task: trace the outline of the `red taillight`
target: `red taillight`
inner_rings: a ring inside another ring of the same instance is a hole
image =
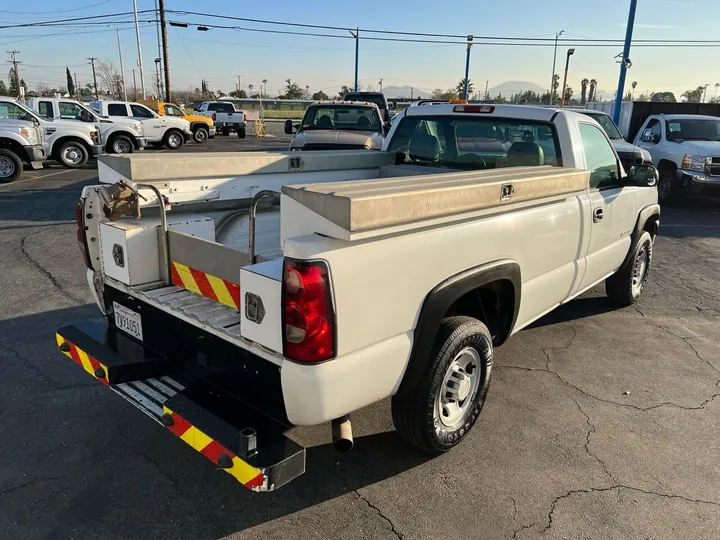
[[[489,105],[458,105],[453,108],[453,112],[476,113],[493,113],[496,107]]]
[[[244,122],[247,122],[247,115],[244,113],[243,112]]]
[[[92,269],[92,265],[90,261],[85,232],[84,217],[84,204],[82,200],[77,203],[75,211],[75,220],[77,228],[76,231],[76,238],[84,259],[86,267]]]
[[[215,112],[213,112],[212,115],[212,120],[215,121],[217,117]]]
[[[312,362],[327,360],[335,355],[335,318],[332,302],[328,267],[324,261],[295,261],[284,259],[282,294],[283,303],[284,353],[288,358],[299,361]]]

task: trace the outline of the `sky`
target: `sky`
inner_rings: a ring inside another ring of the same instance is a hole
[[[565,38],[624,39],[630,0],[604,0],[585,10],[582,3],[529,0],[465,4],[418,0],[410,2],[313,0],[309,2],[221,0],[166,0],[166,9],[192,11],[241,17],[331,26],[416,32],[553,38],[557,31],[565,29]],[[172,86],[177,89],[199,88],[201,79],[208,79],[211,90],[233,91],[239,74],[242,88],[252,84],[256,91],[264,78],[270,95],[281,92],[286,78],[313,91],[337,92],[342,85],[351,85],[354,77],[355,39],[283,35],[213,28],[203,33],[192,26],[185,28],[167,27]],[[720,16],[720,0],[639,0],[633,39],[718,40],[718,47],[658,48],[631,48],[632,67],[627,80],[639,82],[636,92],[671,91],[678,97],[686,90],[709,83],[708,98],[714,94],[714,84],[720,82],[720,34],[716,28]],[[0,50],[20,50],[21,74],[31,89],[41,83],[64,87],[66,65],[82,85],[93,80],[86,56],[119,63],[115,27],[119,28],[126,80],[129,86],[138,55],[132,16],[116,17],[116,24],[75,27],[33,28],[0,28]],[[396,43],[364,40],[361,32],[358,75],[362,89],[383,79],[383,86],[412,86],[426,90],[454,87],[464,75],[465,48],[464,44]],[[512,80],[530,81],[544,87],[549,86],[553,56],[553,47],[500,46],[475,44],[471,50],[470,77],[476,87],[493,86]],[[0,26],[131,11],[133,0],[36,0],[26,3],[0,1]],[[591,47],[560,42],[556,72],[561,73],[567,47],[577,48],[571,60],[568,84],[579,91],[581,78],[598,79],[598,89],[611,95],[617,87],[619,67],[614,58],[623,46]],[[168,14],[168,21],[328,33],[346,35],[344,31],[315,30],[212,19],[207,16]],[[146,83],[148,89],[158,53],[156,24],[143,23],[140,30]],[[155,0],[138,0],[138,10],[154,9]],[[154,14],[140,15],[141,20],[154,19]]]

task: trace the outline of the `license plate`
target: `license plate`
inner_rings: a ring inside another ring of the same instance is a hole
[[[115,302],[113,302],[113,306],[116,326],[120,329],[132,336],[142,341],[143,339],[141,315],[135,311],[131,310],[126,307]]]

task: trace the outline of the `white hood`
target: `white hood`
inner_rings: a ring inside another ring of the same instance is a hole
[[[707,157],[720,157],[720,141],[683,141],[682,146],[686,154],[692,154]]]

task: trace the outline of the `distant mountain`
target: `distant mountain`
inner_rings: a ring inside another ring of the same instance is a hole
[[[412,94],[413,98],[420,98],[425,99],[430,98],[432,92],[421,90],[416,87],[406,86],[387,86],[383,88],[383,92],[387,98],[410,98],[412,88]]]
[[[548,91],[547,89],[537,84],[527,81],[507,81],[488,90],[489,95],[492,99],[499,94],[508,99],[512,94],[516,94],[528,90],[542,94]],[[484,89],[475,84],[474,91],[481,95]]]

